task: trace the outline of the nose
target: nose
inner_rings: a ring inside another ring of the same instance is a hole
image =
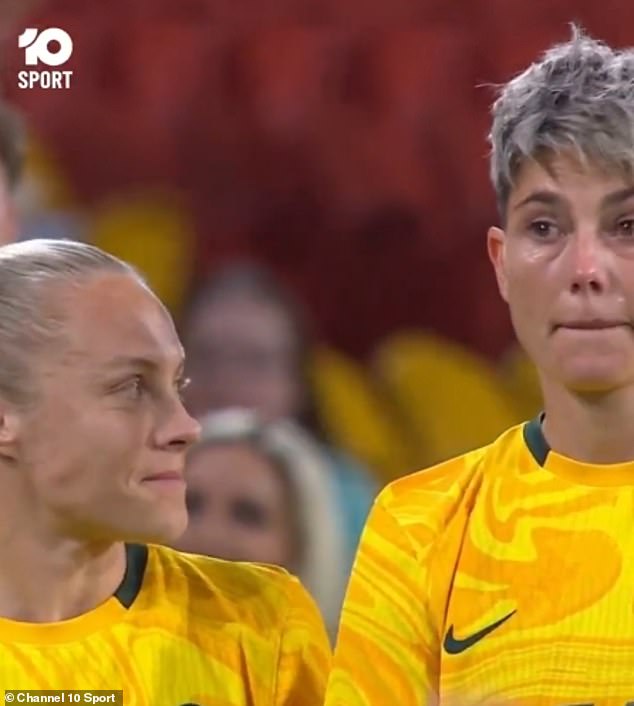
[[[598,294],[606,290],[608,282],[607,257],[606,249],[598,235],[590,232],[586,232],[577,234],[568,241],[568,245],[571,264],[571,273],[570,288],[572,293],[580,294],[584,293]]]
[[[191,446],[199,440],[201,432],[201,426],[199,422],[189,414],[181,400],[177,398],[170,407],[169,412],[166,413],[162,424],[157,425],[156,434],[156,444],[161,448],[167,448],[179,451],[185,451]]]

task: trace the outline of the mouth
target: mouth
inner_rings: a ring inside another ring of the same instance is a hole
[[[575,320],[558,324],[553,327],[553,332],[561,329],[577,331],[603,331],[623,328],[632,329],[632,325],[629,321],[617,320],[588,319],[584,320]]]
[[[184,477],[182,473],[177,471],[166,471],[160,472],[144,477],[142,482],[145,483],[172,485],[184,485]]]

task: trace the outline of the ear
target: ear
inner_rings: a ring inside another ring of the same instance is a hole
[[[488,229],[487,238],[487,249],[489,258],[494,268],[499,290],[504,301],[508,302],[508,280],[506,270],[506,234],[500,227],[492,227]]]
[[[17,447],[20,425],[20,420],[19,416],[13,408],[8,404],[4,400],[0,399],[0,460],[15,460],[17,455]]]

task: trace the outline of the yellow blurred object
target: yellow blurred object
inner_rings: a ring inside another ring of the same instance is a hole
[[[313,355],[312,379],[317,405],[326,432],[334,443],[368,465],[376,474],[380,481],[387,482],[414,469],[413,458],[406,446],[405,440],[362,366],[340,353],[328,347],[320,347]]]
[[[393,336],[380,346],[375,357],[375,369],[387,392],[399,409],[406,430],[411,436],[418,453],[418,465],[422,467],[440,462],[492,442],[500,433],[518,421],[517,413],[493,367],[484,360],[460,346],[433,334],[414,332]]]
[[[519,345],[515,345],[509,351],[501,363],[500,370],[503,382],[512,398],[518,414],[521,419],[531,419],[538,415],[543,409],[543,401],[539,379],[536,368],[525,352]]]
[[[169,194],[144,194],[109,200],[96,215],[89,238],[92,243],[137,267],[146,278],[152,288],[175,316],[180,313],[191,276],[195,243],[194,230],[186,211],[178,205],[175,198]]]

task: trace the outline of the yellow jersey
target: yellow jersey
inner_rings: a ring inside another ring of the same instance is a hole
[[[379,495],[364,531],[347,592],[325,706],[472,706],[634,706],[634,463],[595,465],[578,462],[551,451],[543,435],[540,418],[509,430],[488,446],[392,483]]]
[[[79,617],[57,623],[39,624],[0,619],[0,690],[122,690],[124,706],[322,706],[330,659],[330,648],[323,624],[315,605],[297,579],[281,569],[183,554],[163,546],[127,545],[127,573],[117,593],[95,609]]]

